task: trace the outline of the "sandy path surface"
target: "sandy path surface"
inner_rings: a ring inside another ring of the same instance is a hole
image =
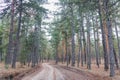
[[[51,65],[47,63],[43,63],[42,66],[41,70],[38,70],[33,73],[29,74],[31,75],[25,76],[21,79],[19,80],[109,80],[111,79],[106,79],[100,76],[92,74],[88,72],[80,70],[77,69],[64,66],[56,65],[51,64],[53,65]]]
[[[38,71],[34,73],[30,74],[32,75],[26,76],[21,80],[65,80],[63,74],[56,68],[55,68],[52,66],[46,63],[44,63],[42,64],[43,68],[42,71]]]

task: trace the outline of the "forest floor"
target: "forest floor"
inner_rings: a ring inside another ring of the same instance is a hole
[[[113,77],[109,77],[109,75],[110,71],[108,70],[109,71],[104,71],[104,67],[103,63],[101,64],[100,65],[99,69],[96,65],[96,64],[93,63],[91,66],[91,70],[87,69],[87,66],[84,65],[82,68],[80,64],[80,67],[76,67],[78,65],[74,65],[76,66],[74,67],[73,68],[70,64],[68,68],[72,69],[78,72],[79,74],[81,71],[92,75],[93,79],[94,80],[120,80],[120,68],[118,71],[116,68],[115,72],[115,76]],[[65,68],[66,64],[59,63],[59,67],[60,66]],[[80,80],[81,80],[81,79],[80,78]],[[88,80],[89,80],[89,79],[88,78]]]
[[[11,80],[14,76],[16,78],[16,76],[19,77],[24,76],[24,74],[31,72],[29,73],[34,72],[35,72],[36,69],[40,68],[40,65],[37,66],[33,68],[29,67],[26,65],[21,65],[21,64],[17,62],[16,67],[15,69],[11,68],[11,66],[9,66],[9,68],[6,67],[4,63],[0,63],[0,80],[9,80],[10,79]],[[16,80],[17,80],[18,79],[16,79]]]
[[[12,75],[23,72],[24,71],[31,69],[26,66],[21,66],[18,62],[16,68],[17,69],[12,69],[9,65],[9,68],[4,65],[4,63],[0,63],[0,79],[2,77],[6,77],[10,75]]]
[[[103,68],[101,65],[99,70],[97,67],[93,66],[92,65],[92,70],[89,70],[85,68],[81,68],[73,67],[75,68],[68,66],[70,67],[66,67],[66,66],[65,64],[61,64],[57,65],[47,63],[43,63],[42,66],[43,67],[39,70],[35,72],[30,74],[23,77],[22,80],[120,80],[120,74],[117,74],[120,72],[117,72],[115,77],[111,78],[110,76],[109,78],[109,72],[103,71],[105,70],[101,68]]]
[[[65,62],[64,64],[60,63],[57,65],[56,65],[53,63],[44,63],[40,64],[37,66],[33,68],[30,68],[26,66],[22,66],[22,68],[20,64],[19,64],[16,69],[8,68],[10,69],[5,69],[4,65],[1,63],[0,65],[0,80],[9,80],[6,78],[7,79],[2,79],[1,77],[4,77],[12,75],[13,76],[13,80],[120,80],[120,71],[118,70],[114,71],[116,72],[116,76],[111,78],[110,76],[109,78],[109,71],[104,71],[104,66],[102,65],[101,64],[99,69],[95,64],[92,64],[92,69],[90,70],[87,69],[86,66],[82,67],[71,67],[69,64],[69,68],[68,66],[67,68]]]

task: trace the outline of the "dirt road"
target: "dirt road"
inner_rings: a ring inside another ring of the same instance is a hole
[[[36,73],[32,73],[32,74],[23,78],[22,80],[64,80],[64,77],[62,73],[57,69],[53,67],[46,63],[44,63],[42,64],[43,68],[42,71],[39,72],[38,70]]]
[[[83,71],[79,71],[71,68],[64,67],[56,65],[51,65],[47,63],[43,63],[42,66],[43,67],[42,70],[39,71],[39,70],[35,72],[30,74],[30,75],[23,77],[22,80],[103,80],[101,79],[97,76],[95,76],[89,73]]]

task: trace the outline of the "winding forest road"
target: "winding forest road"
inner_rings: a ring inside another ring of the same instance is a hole
[[[43,66],[43,70],[39,72],[35,73],[32,74],[23,78],[22,80],[65,80],[61,72],[57,69],[46,63],[43,63],[42,66]]]
[[[47,63],[43,63],[42,66],[43,68],[40,70],[38,70],[33,73],[32,73],[29,75],[23,77],[22,80],[99,80],[98,78],[96,79],[94,78],[97,77],[89,73],[83,72],[85,71],[80,71],[70,68],[64,67],[57,65],[51,65]]]

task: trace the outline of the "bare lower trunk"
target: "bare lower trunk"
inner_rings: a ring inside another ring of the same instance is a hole
[[[56,47],[56,57],[55,55],[56,60],[56,64],[58,64],[58,47]]]
[[[91,69],[91,50],[90,46],[91,48],[90,44],[91,46],[90,37],[90,26],[91,28],[90,24],[89,20],[88,22],[89,18],[85,18],[87,19],[87,68],[90,69]],[[89,16],[88,15],[88,17],[89,17]]]
[[[118,69],[119,68],[117,56],[115,49],[114,47],[113,50],[115,60],[116,68]]]
[[[16,39],[14,45],[13,59],[12,62],[12,68],[15,68],[16,66],[16,62],[17,56],[19,52],[19,41],[20,31],[21,25],[22,11],[22,0],[20,0],[19,13],[19,18],[18,27],[16,35]]]
[[[13,32],[14,24],[14,8],[15,0],[12,0],[11,11],[11,23],[10,27],[9,40],[7,50],[5,61],[6,64],[11,64],[12,59],[13,47],[13,34],[14,30]]]
[[[115,59],[114,58],[115,56],[113,51],[114,49],[112,35],[112,27],[110,19],[109,10],[108,3],[109,5],[109,0],[104,0],[103,3],[104,8],[106,15],[105,13],[106,19],[106,23],[108,30],[107,28],[108,32],[108,38],[109,48],[110,62],[110,75],[112,78],[115,74],[114,67]]]
[[[1,47],[0,49],[0,62],[1,62],[3,58],[2,49]],[[3,34],[0,34],[0,45],[2,45],[2,38],[1,35]]]
[[[118,47],[119,60],[119,65],[120,63],[120,42],[118,34],[119,34],[118,31],[116,23],[116,20],[115,23],[115,30],[117,38],[118,45],[117,43]]]
[[[109,66],[108,61],[108,54],[107,47],[106,42],[107,44],[105,36],[106,34],[103,27],[102,16],[102,12],[100,3],[102,3],[100,1],[102,0],[99,0],[99,5],[98,3],[99,7],[98,9],[99,9],[98,13],[100,18],[100,24],[102,35],[102,42],[103,46],[104,58],[104,68],[106,72],[109,68],[109,67],[108,64]]]
[[[71,44],[72,42],[72,64],[70,65],[75,66],[75,39],[74,41],[75,37],[74,39],[75,32],[74,28],[75,28],[74,22],[74,18],[72,5],[70,5],[71,13],[71,23],[70,21],[71,25],[72,37]]]

